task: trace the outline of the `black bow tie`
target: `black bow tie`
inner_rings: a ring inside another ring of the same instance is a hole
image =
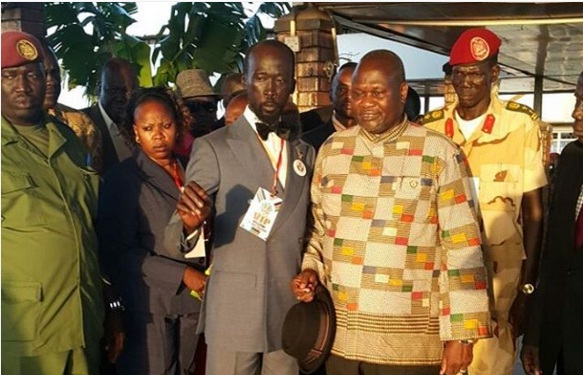
[[[270,125],[260,122],[255,123],[258,134],[263,141],[266,141],[270,132],[275,132],[277,136],[284,139],[288,139],[291,132],[291,128],[283,122],[279,122],[275,124]]]

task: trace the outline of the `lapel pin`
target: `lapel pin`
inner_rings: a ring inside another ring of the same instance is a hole
[[[296,174],[302,177],[306,175],[306,168],[304,164],[301,160],[297,159],[293,162],[293,168]]]

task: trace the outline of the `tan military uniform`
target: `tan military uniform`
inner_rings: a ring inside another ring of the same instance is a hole
[[[89,164],[98,171],[102,171],[102,149],[101,134],[89,116],[82,112],[59,103],[55,107],[48,110],[48,114],[56,118],[60,121],[69,126],[75,133],[87,151],[89,158]]]
[[[511,374],[515,360],[515,344],[512,339],[509,312],[513,302],[516,297],[522,263],[525,256],[521,218],[521,205],[523,194],[545,186],[547,182],[543,165],[540,132],[538,117],[530,108],[516,102],[503,102],[493,95],[483,123],[474,132],[468,140],[464,138],[455,119],[454,113],[457,103],[426,114],[421,122],[427,127],[445,134],[461,147],[466,154],[474,180],[478,196],[480,213],[483,224],[483,241],[486,261],[491,277],[493,297],[492,313],[494,332],[494,338],[481,340],[474,346],[474,359],[468,373],[475,375],[485,374],[496,375]]]

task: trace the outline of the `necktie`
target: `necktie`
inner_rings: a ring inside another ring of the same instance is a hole
[[[576,223],[575,228],[575,245],[576,249],[579,249],[582,245],[583,247],[583,207],[582,207],[579,212]]]
[[[287,140],[291,132],[291,127],[284,122],[280,122],[275,124],[270,125],[260,122],[255,123],[258,134],[263,141],[266,141],[270,132],[275,132],[279,137]]]

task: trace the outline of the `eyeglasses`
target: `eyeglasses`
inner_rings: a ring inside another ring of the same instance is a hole
[[[203,111],[211,113],[213,113],[217,111],[217,103],[210,102],[196,101],[189,101],[185,103],[186,105],[192,113]]]

